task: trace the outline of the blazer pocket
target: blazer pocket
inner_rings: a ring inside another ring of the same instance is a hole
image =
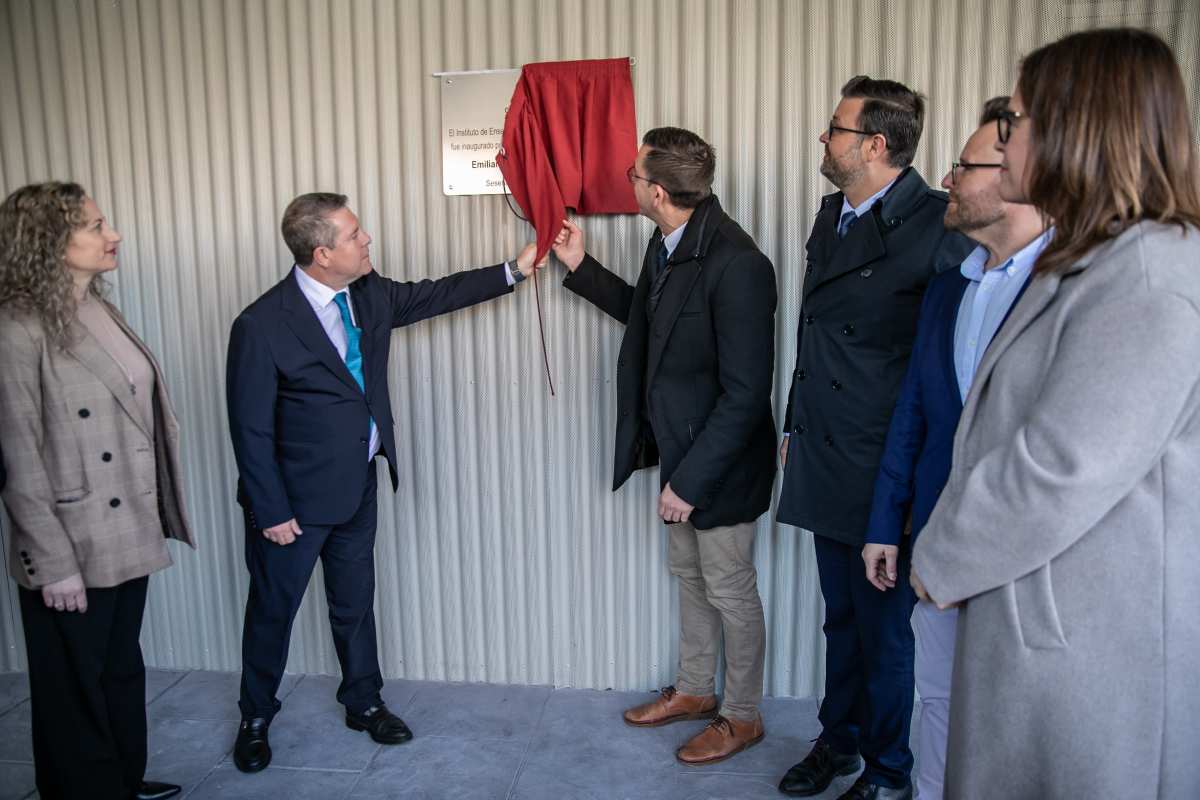
[[[90,490],[83,487],[77,489],[55,492],[55,503],[58,505],[67,505],[81,502],[91,494]]]
[[[1035,571],[1011,584],[1017,619],[1024,646],[1030,649],[1060,649],[1068,646],[1058,612],[1054,595],[1051,564],[1047,564]]]

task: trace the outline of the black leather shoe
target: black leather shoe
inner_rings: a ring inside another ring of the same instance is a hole
[[[413,734],[401,719],[393,714],[384,706],[373,706],[360,714],[353,713],[347,710],[346,719],[347,728],[358,731],[367,731],[375,742],[382,744],[398,744],[406,742],[413,738]]]
[[[255,718],[241,720],[233,753],[233,758],[236,768],[245,773],[253,773],[263,770],[269,765],[272,755],[268,740],[269,721],[264,718]]]
[[[165,800],[168,798],[173,797],[181,792],[181,786],[167,783],[152,781],[143,781],[135,795],[135,800]]]
[[[818,739],[809,753],[801,762],[795,765],[785,774],[778,787],[780,791],[788,795],[804,797],[820,794],[831,784],[835,777],[853,774],[861,767],[861,760],[857,754],[845,755],[834,752],[826,742]]]
[[[859,777],[850,789],[839,796],[838,800],[912,800],[912,785],[900,788],[894,788],[872,783],[863,777]]]

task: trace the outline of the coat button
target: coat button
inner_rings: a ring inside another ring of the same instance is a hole
[[[865,279],[871,277],[873,270],[869,268],[865,268],[860,272],[860,276]]]
[[[619,360],[618,363],[618,368],[622,368],[624,367],[626,362],[623,360]]]
[[[808,263],[805,270],[806,274],[811,274],[813,271],[813,265],[810,263]]]
[[[803,381],[807,378],[807,374],[805,369],[797,369],[794,374],[795,380]]]
[[[28,551],[22,550],[20,552],[19,550],[19,555],[24,558],[29,556]]]
[[[797,425],[795,429],[795,433],[803,435],[802,434],[806,433],[806,427],[803,425]]]
[[[24,564],[28,566],[32,563],[32,560],[27,556],[22,559]]]
[[[629,411],[625,410],[621,412],[621,416],[624,417],[628,417],[629,415]]]
[[[101,457],[102,462],[111,462],[113,457],[110,452],[104,452]]]
[[[842,331],[843,335],[849,336],[854,334],[855,329],[853,325],[848,323],[843,327]]]
[[[805,317],[804,321],[806,325],[812,325],[816,319],[810,314]]]
[[[112,498],[109,502],[110,507],[115,508],[119,507],[121,503],[120,499],[116,498]]]
[[[368,444],[368,439],[366,438],[360,437],[360,443],[366,444],[367,442]]]
[[[81,408],[78,412],[79,417],[87,419],[90,415],[90,410],[86,408]]]
[[[831,381],[831,388],[836,391],[840,391],[843,387],[843,384],[839,380],[835,379]]]
[[[27,569],[27,574],[32,575],[36,574],[36,569],[31,567],[30,567],[28,568]]]
[[[831,436],[827,435],[824,438],[824,442],[826,446],[831,447],[833,446],[833,440]]]

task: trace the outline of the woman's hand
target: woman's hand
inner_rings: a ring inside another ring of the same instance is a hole
[[[47,585],[42,588],[42,594],[45,605],[57,611],[86,612],[87,608],[86,590],[81,575],[77,573],[67,578]]]

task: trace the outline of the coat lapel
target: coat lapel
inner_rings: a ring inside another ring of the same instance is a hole
[[[848,232],[844,240],[838,241],[836,232],[844,195],[840,192],[830,196],[818,216],[818,223],[823,232],[820,242],[824,253],[833,248],[831,258],[824,260],[825,265],[816,276],[809,293],[822,284],[859,269],[886,256],[885,235],[900,226],[930,188],[916,170],[909,167],[897,177],[894,184]],[[810,241],[817,236],[816,227]]]
[[[672,267],[672,274],[666,284],[652,327],[648,352],[648,376],[652,379],[659,365],[674,326],[684,305],[701,273],[701,264],[694,258]],[[663,331],[663,336],[655,335],[657,331]]]
[[[92,373],[111,392],[127,415],[149,438],[153,439],[153,433],[139,408],[126,375],[118,364],[84,325],[76,320],[71,323],[71,343],[67,348],[77,360]],[[131,337],[136,343],[137,337]]]
[[[164,419],[172,425],[178,424],[165,389],[159,389],[165,386],[165,378],[158,362],[148,347],[129,326],[123,317],[115,308],[106,302],[114,321],[140,350],[149,363],[155,375],[156,387],[155,405],[163,415]],[[154,435],[158,435],[157,429]]]
[[[290,274],[284,280],[281,304],[287,325],[307,349],[319,358],[324,365],[345,384],[356,392],[362,391],[337,352],[296,280],[294,275]]]
[[[987,384],[998,360],[1013,343],[1041,314],[1051,303],[1056,295],[1061,282],[1061,276],[1057,274],[1033,276],[1006,320],[986,350],[972,382],[956,437],[954,459],[958,460],[962,454],[958,451],[973,421],[982,391]]]
[[[942,361],[947,384],[951,387],[961,410],[963,399],[959,389],[957,373],[955,362],[955,338],[958,316],[961,311],[962,299],[969,284],[968,280],[960,274],[952,290],[947,293],[946,302],[952,304],[950,312],[945,315],[947,323],[942,330],[942,348],[943,356]]]
[[[653,321],[647,355],[648,369],[647,374],[650,379],[654,377],[675,324],[702,271],[702,263],[715,232],[725,217],[716,195],[712,195],[698,206],[692,215],[683,234],[669,261],[672,272],[666,283]],[[645,265],[657,251],[657,242],[661,234],[656,232],[647,251]],[[638,304],[638,293],[634,292],[636,313],[644,313],[645,298]],[[644,267],[643,276],[648,271]],[[661,330],[662,336],[656,335]]]

